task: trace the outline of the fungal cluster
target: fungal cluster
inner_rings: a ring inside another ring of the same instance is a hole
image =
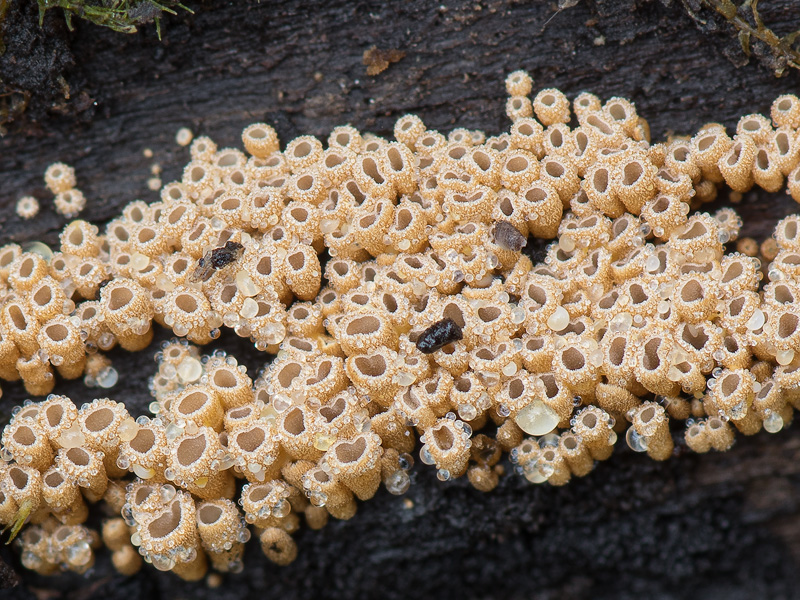
[[[747,243],[739,253],[725,248],[738,237],[741,221],[732,209],[698,213],[724,184],[739,193],[755,185],[800,199],[800,99],[786,95],[773,102],[771,118],[747,114],[731,138],[720,124],[708,124],[692,137],[651,144],[647,124],[628,100],[582,93],[571,102],[557,89],[542,90],[531,100],[532,80],[520,70],[507,78],[510,131],[493,137],[459,128],[446,137],[409,114],[396,121],[393,142],[345,126],[332,131],[326,147],[311,135],[293,139],[282,152],[274,129],[258,122],[242,132],[246,153],[196,137],[181,181],[166,184],[157,203],[132,202],[103,231],[84,221],[71,221],[61,234],[61,250],[0,248],[0,378],[23,381],[28,394],[48,399],[20,407],[3,431],[0,470],[0,522],[17,530],[28,520],[33,524],[18,538],[25,566],[44,574],[64,569],[86,572],[101,538],[121,573],[136,573],[143,560],[192,581],[203,577],[209,566],[221,572],[241,570],[243,545],[254,531],[268,559],[286,565],[298,554],[291,535],[303,520],[314,530],[334,519],[347,519],[382,486],[396,495],[407,491],[413,452],[444,481],[465,476],[481,492],[497,486],[503,452],[529,482],[562,485],[610,456],[620,435],[632,449],[664,461],[675,449],[669,423],[684,422],[684,444],[696,452],[729,449],[735,433],[778,432],[791,421],[800,392],[800,216],[779,222],[768,266]],[[102,398],[77,407],[68,397],[52,395],[57,375],[110,388],[117,376],[100,350],[144,350],[152,341],[154,321],[179,337],[161,348],[151,386],[150,416],[132,416],[121,403]],[[227,327],[272,357],[253,380],[232,355],[200,352]],[[121,517],[106,522],[101,536],[84,528],[88,503],[104,502]],[[539,263],[526,252],[533,238],[550,240]],[[47,171],[51,188],[70,174],[63,166]]]

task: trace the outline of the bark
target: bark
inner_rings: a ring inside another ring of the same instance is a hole
[[[505,129],[503,77],[510,71],[525,67],[535,78],[535,88],[558,87],[572,97],[582,90],[631,98],[650,123],[654,141],[671,134],[689,134],[712,119],[732,128],[741,114],[767,111],[774,96],[798,90],[797,70],[779,80],[757,59],[746,64],[734,30],[707,8],[690,17],[683,3],[627,0],[584,1],[557,13],[555,2],[361,2],[300,0],[189,4],[196,12],[167,19],[160,43],[152,26],[128,37],[79,22],[71,34],[52,10],[40,31],[34,2],[13,0],[5,26],[6,54],[0,58],[0,74],[5,90],[0,110],[8,132],[0,141],[0,242],[42,240],[54,245],[65,220],[54,211],[41,177],[47,165],[59,159],[76,167],[79,185],[90,201],[81,217],[102,224],[133,199],[156,200],[146,184],[153,164],[161,166],[165,183],[179,177],[189,151],[174,144],[175,131],[183,125],[226,146],[240,145],[240,130],[259,119],[274,124],[284,141],[305,132],[324,137],[342,123],[389,135],[395,118],[414,111],[433,129],[480,128],[494,135]],[[529,486],[510,474],[493,493],[480,494],[462,480],[444,484],[418,465],[406,500],[381,492],[350,521],[331,523],[321,533],[303,529],[298,535],[299,559],[287,568],[270,565],[251,542],[243,574],[228,577],[214,590],[148,568],[132,579],[115,575],[104,551],[88,577],[41,578],[21,569],[15,554],[2,552],[23,583],[2,593],[5,598],[244,598],[262,591],[281,598],[465,597],[470,598],[796,598],[800,543],[800,431],[741,438],[729,453],[698,456],[684,452],[661,464],[621,447],[589,476],[561,488]],[[146,413],[153,352],[132,354],[111,353],[121,376],[112,396],[129,404],[132,414]],[[738,207],[745,220],[743,234],[765,239],[778,219],[796,210],[787,195],[751,192]],[[794,0],[777,0],[762,8],[765,20],[783,33],[797,27]],[[361,56],[372,46],[406,55],[375,76],[368,76]],[[265,361],[245,342],[228,335],[221,341],[255,372]],[[13,213],[17,197],[33,193],[43,204],[39,218],[25,222]],[[0,410],[5,415],[26,397],[20,384],[4,384]],[[103,393],[62,381],[56,389],[81,403]],[[0,569],[0,586],[14,577]]]

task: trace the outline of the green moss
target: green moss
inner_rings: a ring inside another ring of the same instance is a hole
[[[193,12],[177,0],[162,0],[158,2],[154,0],[38,0],[40,25],[48,9],[59,8],[63,10],[67,26],[72,29],[72,17],[77,17],[122,33],[134,33],[140,25],[155,22],[159,38],[161,37],[160,24],[160,19],[164,12],[176,15],[174,8],[180,8],[187,11]],[[0,0],[0,7],[5,0]]]
[[[30,499],[23,501],[18,510],[13,523],[6,527],[3,532],[10,529],[9,539],[6,541],[6,545],[10,544],[16,537],[30,515],[32,511],[32,503]]]
[[[800,51],[796,46],[800,31],[796,31],[782,37],[774,33],[763,21],[757,10],[759,0],[747,0],[739,5],[732,0],[702,0],[702,3],[718,12],[737,30],[740,44],[744,53],[749,57],[751,52],[751,43],[753,39],[761,41],[768,46],[772,55],[771,65],[776,76],[784,75],[786,67],[800,69]],[[752,25],[743,15],[747,9],[751,9],[753,21]]]

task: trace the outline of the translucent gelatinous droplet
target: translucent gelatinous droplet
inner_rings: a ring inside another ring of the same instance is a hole
[[[275,421],[279,413],[271,404],[264,406],[261,412],[260,418],[266,421]]]
[[[176,287],[173,281],[168,278],[165,274],[162,273],[157,276],[155,281],[157,289],[162,291],[169,292],[173,291]]]
[[[67,449],[80,447],[85,445],[85,438],[80,429],[78,424],[74,423],[70,428],[62,432],[58,439],[58,442],[61,447]]]
[[[517,365],[513,362],[509,362],[502,368],[502,372],[505,376],[510,377],[516,374],[518,370]]]
[[[244,269],[237,272],[235,279],[236,286],[240,293],[247,297],[251,297],[257,295],[260,290],[253,281],[249,274]]]
[[[748,406],[746,402],[742,400],[727,411],[726,410],[726,414],[731,420],[735,420],[737,421],[742,419],[747,415]]]
[[[225,453],[222,457],[219,462],[218,470],[223,471],[232,468],[236,464],[235,459],[231,454]]]
[[[339,221],[335,219],[320,219],[320,229],[321,233],[326,234],[333,233],[339,226]]]
[[[408,386],[413,385],[416,381],[416,376],[409,372],[405,371],[400,371],[396,376],[396,383],[401,386]]]
[[[609,324],[609,329],[613,332],[619,332],[623,333],[629,330],[633,322],[633,317],[628,312],[621,312],[613,317]]]
[[[795,354],[794,350],[789,349],[785,350],[776,352],[776,360],[780,366],[784,366],[789,365],[794,360]]]
[[[175,423],[170,423],[167,427],[165,432],[167,441],[170,442],[174,441],[176,438],[183,434],[184,429],[180,427]]]
[[[559,242],[559,248],[567,253],[572,252],[576,247],[574,239],[570,235],[566,234],[560,237]]]
[[[563,306],[559,306],[547,320],[547,326],[552,330],[558,332],[562,331],[569,325],[569,314]]]
[[[179,364],[177,368],[177,374],[182,383],[186,384],[195,382],[200,379],[203,373],[203,367],[199,360],[191,356],[189,357],[185,357]]]
[[[285,412],[289,408],[293,405],[292,399],[288,396],[284,394],[275,394],[272,399],[272,405],[275,411],[279,413]]]
[[[328,450],[337,440],[337,436],[330,434],[317,434],[314,439],[314,448],[323,452]]]
[[[53,256],[53,252],[51,248],[45,244],[41,242],[31,242],[22,246],[24,251],[38,254],[46,260],[50,260]]]
[[[751,331],[756,331],[760,329],[765,323],[765,317],[764,313],[760,309],[756,309],[746,324],[746,328]]]
[[[150,479],[154,477],[156,473],[152,468],[146,468],[138,464],[134,464],[132,468],[133,471],[136,476],[144,480]]]
[[[555,411],[540,400],[535,400],[519,411],[515,418],[517,425],[525,432],[530,435],[539,436],[544,435],[550,432],[558,425],[560,418]]]
[[[121,422],[117,430],[118,435],[121,441],[126,442],[133,440],[136,436],[140,427],[132,417],[128,417]]]
[[[682,373],[676,366],[671,366],[667,373],[667,377],[670,381],[675,382],[679,381],[682,377]]]
[[[252,298],[247,298],[243,303],[241,308],[239,312],[240,316],[246,319],[251,319],[255,317],[258,313],[259,309],[258,303]]]
[[[589,361],[593,366],[597,367],[601,367],[603,363],[604,359],[603,351],[599,348],[592,351],[589,355]]]
[[[130,266],[133,270],[137,271],[141,271],[147,267],[150,263],[150,258],[144,254],[138,253],[134,253],[131,257]]]

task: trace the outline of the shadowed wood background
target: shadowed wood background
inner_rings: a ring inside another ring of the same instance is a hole
[[[670,134],[690,134],[710,119],[733,127],[741,114],[767,111],[774,96],[798,90],[798,70],[776,79],[767,49],[753,44],[754,56],[748,61],[731,25],[697,1],[584,0],[558,13],[556,2],[305,1],[301,0],[188,3],[196,13],[167,18],[160,43],[151,25],[128,37],[76,21],[75,32],[68,32],[57,9],[49,12],[40,30],[34,1],[12,0],[2,30],[7,50],[0,58],[0,117],[6,134],[0,140],[0,243],[42,240],[54,245],[65,220],[54,211],[41,175],[57,159],[73,165],[89,204],[80,217],[103,224],[133,199],[156,200],[147,186],[152,164],[160,165],[164,183],[178,178],[189,153],[173,141],[179,126],[213,138],[222,146],[240,145],[240,129],[254,121],[272,122],[284,141],[305,132],[325,138],[334,126],[345,123],[380,134],[390,134],[394,120],[409,111],[419,114],[428,126],[446,132],[456,127],[480,128],[493,135],[506,129],[504,76],[521,67],[533,74],[536,88],[559,87],[572,98],[581,91],[630,97],[650,124],[655,142]],[[251,542],[243,574],[225,576],[222,586],[214,590],[147,568],[131,579],[115,575],[105,551],[88,577],[43,578],[22,570],[16,555],[4,548],[0,553],[10,565],[0,569],[0,588],[18,579],[18,587],[0,592],[7,599],[114,599],[245,598],[263,593],[282,598],[401,598],[405,597],[512,598],[800,598],[800,433],[796,425],[778,434],[740,438],[731,452],[699,456],[680,450],[666,463],[655,463],[619,445],[614,456],[585,478],[561,488],[528,486],[515,476],[505,477],[496,491],[481,495],[463,480],[442,484],[418,464],[406,500],[381,492],[349,522],[333,522],[320,533],[302,529],[298,535],[299,557],[289,568],[270,565]],[[146,411],[153,352],[111,354],[121,379],[110,395],[127,403],[136,416]],[[743,234],[765,239],[778,219],[796,210],[785,194],[752,193],[738,206],[745,220]],[[761,0],[761,16],[780,35],[800,28],[796,0]],[[406,56],[377,76],[368,76],[361,56],[371,47],[404,52]],[[228,334],[216,345],[234,351],[253,373],[265,362],[247,343]],[[39,218],[24,222],[13,213],[17,198],[30,193],[43,203]],[[0,423],[26,396],[20,384],[3,384]],[[59,382],[55,391],[69,395],[79,404],[102,393],[73,382]]]

